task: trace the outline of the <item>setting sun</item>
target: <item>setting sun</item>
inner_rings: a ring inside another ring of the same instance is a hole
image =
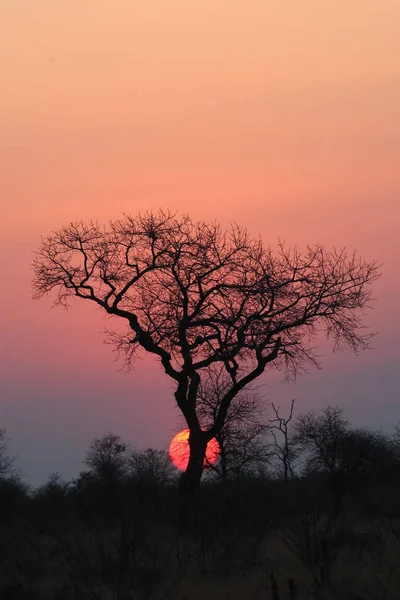
[[[185,429],[174,436],[169,447],[169,453],[172,463],[180,470],[185,471],[187,467],[189,459],[189,429]],[[214,437],[207,445],[205,461],[204,462],[204,467],[208,464],[214,464],[218,458],[219,452],[219,445],[216,439]]]

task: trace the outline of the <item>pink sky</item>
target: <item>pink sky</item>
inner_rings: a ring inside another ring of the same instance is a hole
[[[31,300],[31,257],[42,236],[72,220],[119,218],[123,213],[161,207],[189,211],[194,218],[238,222],[273,246],[279,237],[300,245],[317,242],[356,249],[363,257],[384,262],[383,276],[375,286],[376,308],[365,319],[380,334],[374,341],[374,351],[354,358],[350,353],[332,356],[326,348],[323,371],[301,378],[295,386],[281,385],[275,377],[263,379],[272,399],[283,406],[296,396],[299,411],[331,403],[344,405],[357,423],[389,426],[400,418],[397,376],[400,364],[398,312],[400,257],[400,60],[400,5],[397,0],[348,0],[344,2],[240,0],[191,2],[155,0],[139,3],[126,0],[14,0],[0,5],[0,240],[2,320],[0,426],[8,428],[20,464],[33,482],[42,481],[52,470],[75,475],[90,439],[111,429],[140,447],[167,445],[174,431],[177,416],[170,383],[151,359],[142,362],[129,374],[118,372],[110,347],[103,345],[101,332],[106,323],[94,308],[77,302],[69,312],[51,308],[50,300]]]

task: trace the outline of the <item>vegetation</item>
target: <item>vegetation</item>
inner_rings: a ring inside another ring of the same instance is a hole
[[[337,406],[293,417],[293,406],[285,419],[274,406],[272,418],[266,421],[249,469],[241,469],[236,453],[225,452],[225,471],[206,470],[194,510],[184,521],[179,511],[178,475],[164,452],[151,449],[141,452],[110,432],[90,442],[85,458],[86,469],[71,481],[64,481],[59,474],[52,474],[43,486],[33,490],[24,485],[8,452],[6,432],[2,429],[0,496],[0,597],[4,600],[109,600],[144,600],[213,598],[290,600],[391,600],[400,597],[400,479],[399,426],[391,436],[380,431],[353,428]],[[237,425],[225,431],[227,446],[239,437]],[[290,468],[284,469],[288,455]]]
[[[94,223],[73,223],[43,238],[34,262],[34,298],[55,292],[55,303],[67,308],[73,299],[88,300],[127,328],[107,332],[107,339],[130,368],[138,352],[152,353],[173,383],[175,399],[189,433],[190,454],[186,471],[179,478],[164,451],[150,449],[141,453],[111,432],[91,441],[85,458],[86,470],[68,483],[55,473],[39,490],[25,490],[12,468],[5,446],[0,443],[0,472],[4,485],[4,532],[0,554],[2,598],[56,598],[74,600],[126,600],[203,598],[205,586],[213,586],[216,597],[315,599],[394,599],[399,590],[399,573],[395,553],[400,551],[400,510],[395,490],[400,481],[399,427],[391,438],[380,432],[352,428],[338,407],[293,418],[294,400],[286,416],[272,403],[273,417],[265,420],[265,403],[254,386],[258,377],[272,367],[291,379],[311,365],[319,366],[313,343],[322,334],[331,339],[335,350],[349,348],[355,352],[366,349],[372,334],[365,333],[362,317],[371,300],[370,286],[379,276],[378,265],[341,250],[330,252],[321,246],[307,247],[304,252],[280,244],[275,252],[236,225],[224,232],[217,223],[193,222],[189,216],[160,211],[111,222],[107,230]],[[204,466],[207,443],[215,437],[219,441],[220,455],[218,463]]]
[[[176,402],[189,428],[190,457],[181,485],[185,501],[194,496],[201,480],[207,443],[217,435],[222,440],[230,407],[234,399],[268,368],[276,368],[291,378],[311,364],[318,365],[313,342],[322,331],[333,340],[335,349],[351,348],[355,352],[367,348],[369,338],[362,326],[362,316],[371,299],[370,286],[379,276],[377,262],[366,262],[344,250],[329,252],[321,246],[307,247],[305,252],[280,244],[275,252],[263,245],[261,239],[252,239],[246,230],[236,225],[224,232],[217,223],[194,222],[186,215],[178,217],[168,212],[159,211],[111,222],[107,230],[94,223],[72,223],[43,239],[34,262],[34,296],[39,298],[48,293],[56,293],[55,303],[67,307],[73,298],[92,302],[110,317],[117,318],[128,327],[124,333],[111,332],[108,337],[130,366],[138,350],[150,353],[159,360],[166,374],[174,384]],[[205,429],[201,421],[204,405],[198,402],[202,385],[212,379],[212,370],[220,367],[224,375],[224,391],[214,412],[206,413],[208,423]],[[257,445],[254,438],[251,454]]]

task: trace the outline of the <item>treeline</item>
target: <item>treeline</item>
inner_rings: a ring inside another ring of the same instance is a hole
[[[400,425],[394,426],[393,433],[352,427],[341,409],[334,407],[293,417],[294,402],[285,416],[272,404],[273,418],[263,421],[255,396],[251,411],[246,412],[250,402],[232,414],[219,438],[221,453],[219,461],[205,470],[201,490],[194,509],[183,518],[180,511],[179,474],[164,451],[149,449],[141,453],[112,432],[90,441],[84,460],[85,468],[74,480],[66,481],[58,474],[51,475],[45,484],[35,489],[25,485],[9,452],[6,431],[0,431],[0,598],[8,600],[57,598],[61,600],[119,600],[200,598],[202,585],[212,586],[217,598],[229,593],[231,598],[295,599],[388,600],[400,597]]]

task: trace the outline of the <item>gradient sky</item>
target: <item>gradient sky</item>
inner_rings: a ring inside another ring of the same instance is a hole
[[[153,359],[140,361],[133,372],[122,373],[101,333],[107,323],[93,306],[78,302],[67,312],[51,308],[51,299],[31,300],[32,254],[43,235],[73,220],[94,218],[102,222],[141,210],[160,207],[188,211],[194,218],[240,223],[272,245],[281,237],[289,242],[343,246],[384,263],[382,277],[374,287],[375,310],[366,314],[366,321],[379,335],[373,342],[374,350],[355,357],[349,352],[334,355],[324,346],[323,369],[300,378],[295,385],[281,384],[278,375],[266,375],[262,380],[271,400],[285,408],[295,396],[299,412],[339,403],[356,424],[390,427],[400,419],[398,374],[400,369],[399,279],[400,265],[400,5],[398,0],[285,0],[204,0],[198,3],[181,0],[14,0],[0,3],[0,249],[1,272],[0,427],[6,427],[27,481],[35,485],[57,470],[67,478],[77,474],[90,439],[111,430],[141,448],[166,446],[175,431],[177,417],[171,384]]]

